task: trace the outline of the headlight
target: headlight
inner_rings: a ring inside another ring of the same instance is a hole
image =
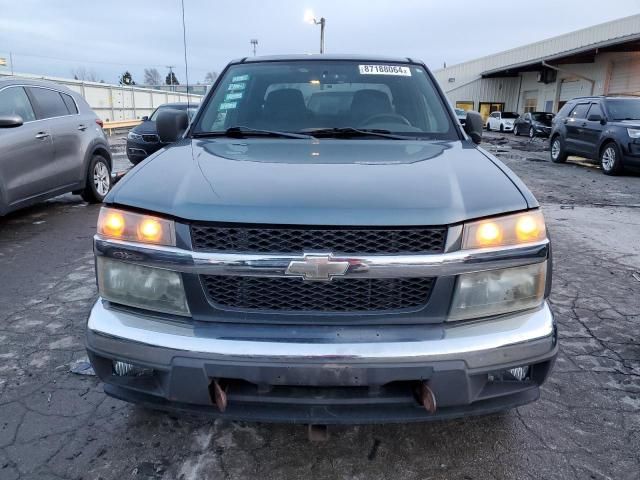
[[[142,141],[142,135],[134,133],[135,132],[129,132],[127,136],[128,139],[134,141]]]
[[[536,307],[542,304],[546,285],[546,275],[547,261],[541,263],[520,267],[464,274],[458,277],[448,320],[450,321],[480,318],[513,312]]]
[[[166,313],[189,316],[190,312],[187,304],[181,275],[177,272],[127,263],[100,256],[97,259],[97,275],[99,292],[104,299],[117,303],[133,307]]]
[[[546,239],[546,229],[544,219],[540,210],[536,210],[518,214],[492,218],[484,220],[466,223],[463,228],[463,234],[462,249],[471,249],[515,245],[540,241]]]
[[[175,246],[175,223],[171,220],[165,219],[152,216],[134,213],[107,207],[103,207],[99,214],[97,230],[98,234],[104,237],[162,245]]]
[[[630,138],[640,138],[640,129],[628,128],[627,127],[627,131]]]

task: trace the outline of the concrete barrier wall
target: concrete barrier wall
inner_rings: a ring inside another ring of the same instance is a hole
[[[93,82],[86,82],[78,80],[23,74],[16,74],[16,76],[24,78],[47,80],[63,85],[83,96],[98,116],[105,121],[134,120],[151,114],[156,107],[163,104],[173,102],[186,102],[187,98],[196,105],[201,101],[202,95],[190,94],[182,92],[161,90],[132,86],[133,87]]]

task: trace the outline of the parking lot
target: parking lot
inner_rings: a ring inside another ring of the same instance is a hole
[[[149,411],[106,397],[96,376],[73,373],[85,358],[83,326],[96,295],[91,246],[99,206],[85,204],[78,196],[66,195],[0,219],[0,411],[0,479],[145,479],[342,478],[557,479],[640,479],[640,250],[640,173],[608,178],[595,167],[574,158],[562,166],[549,162],[546,141],[489,133],[482,146],[496,154],[525,181],[543,205],[554,247],[554,280],[551,303],[560,328],[561,351],[550,380],[545,384],[539,401],[504,414],[437,423],[332,428],[328,442],[309,443],[304,426],[239,424]],[[126,169],[127,161],[119,156],[116,170]]]

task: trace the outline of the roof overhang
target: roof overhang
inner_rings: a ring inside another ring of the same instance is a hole
[[[590,45],[548,56],[539,58],[524,62],[486,71],[481,73],[481,78],[511,77],[516,76],[523,72],[538,71],[543,69],[543,62],[555,65],[587,63],[593,63],[596,57],[599,53],[610,52],[627,52],[640,51],[640,33],[627,36],[591,44]]]

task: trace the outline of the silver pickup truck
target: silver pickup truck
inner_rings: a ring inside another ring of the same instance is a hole
[[[100,214],[94,244],[99,295],[87,323],[87,349],[107,394],[154,408],[199,411],[231,419],[311,424],[413,422],[495,412],[536,400],[557,354],[556,324],[546,301],[551,285],[551,249],[539,205],[525,185],[497,159],[478,147],[483,125],[478,113],[469,112],[463,128],[425,64],[410,59],[351,56],[307,56],[249,57],[228,64],[190,123],[184,111],[165,111],[156,122],[161,141],[172,144],[139,163],[110,193]]]

